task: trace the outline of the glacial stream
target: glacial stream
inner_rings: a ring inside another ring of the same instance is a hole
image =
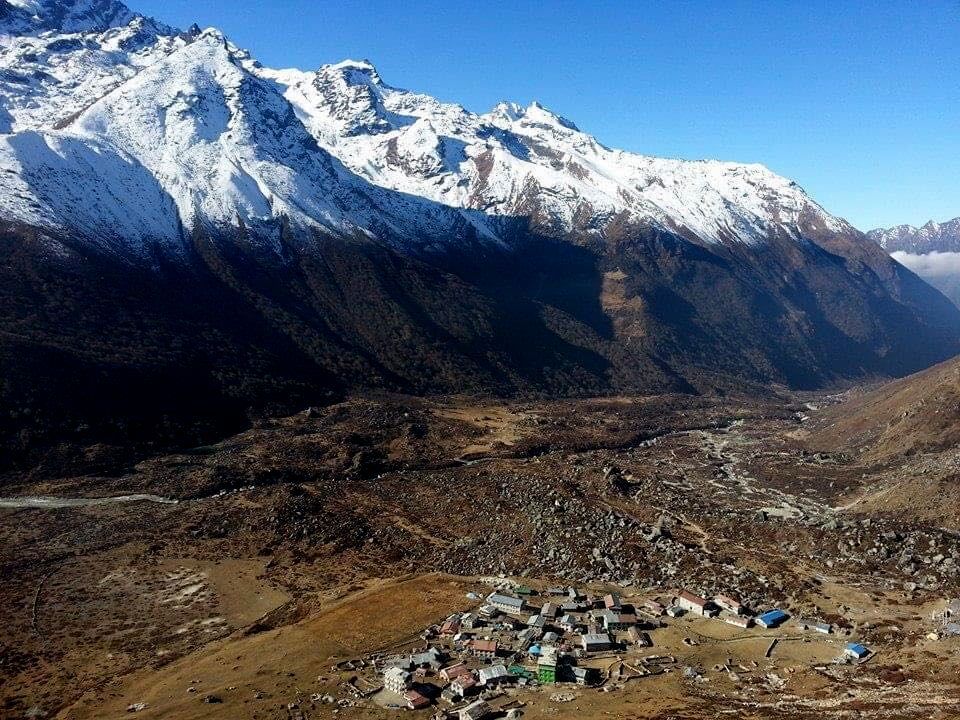
[[[20,509],[24,508],[45,509],[53,509],[94,506],[118,503],[147,502],[165,504],[177,504],[178,500],[147,494],[133,494],[109,497],[75,498],[65,498],[44,496],[0,497],[0,508]]]

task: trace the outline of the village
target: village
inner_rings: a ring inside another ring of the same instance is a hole
[[[817,618],[794,618],[787,610],[775,607],[758,610],[744,606],[737,598],[718,593],[708,599],[685,588],[671,593],[624,597],[614,591],[601,594],[564,586],[536,589],[504,579],[486,579],[497,586],[490,594],[467,593],[475,607],[452,615],[425,629],[415,643],[397,653],[376,653],[339,662],[331,670],[351,675],[343,684],[351,698],[340,705],[371,704],[391,710],[433,711],[433,717],[469,720],[498,717],[520,718],[530,697],[546,691],[553,702],[569,702],[573,697],[564,688],[607,693],[623,689],[627,683],[669,673],[680,673],[687,682],[702,681],[705,669],[687,663],[685,657],[671,649],[658,648],[660,635],[672,627],[684,633],[682,644],[689,649],[697,645],[696,634],[686,632],[691,621],[721,623],[738,633],[761,633],[766,647],[767,666],[779,639],[776,630],[807,635],[804,641],[824,644],[819,654],[835,665],[856,665],[871,660],[872,651],[845,631]],[[711,669],[732,679],[753,672],[768,682],[768,669],[755,660],[750,668],[729,660]],[[333,703],[335,697],[315,697],[316,701]]]

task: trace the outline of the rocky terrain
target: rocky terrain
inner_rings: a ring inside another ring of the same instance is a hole
[[[825,617],[883,653],[882,666],[931,685],[937,698],[956,697],[951,685],[920,658],[947,658],[953,641],[925,638],[938,629],[926,609],[959,593],[960,535],[917,514],[885,513],[860,501],[873,482],[854,455],[830,449],[811,431],[834,414],[832,397],[710,400],[682,396],[503,403],[385,396],[358,398],[268,421],[224,441],[117,466],[104,458],[96,473],[84,468],[90,453],[9,478],[3,508],[3,603],[10,608],[9,632],[3,639],[4,713],[17,718],[35,708],[69,717],[96,717],[114,695],[96,689],[121,667],[117,702],[136,703],[125,686],[180,669],[179,659],[225,651],[244,638],[291,629],[290,642],[334,602],[352,602],[353,593],[389,578],[502,576],[630,589],[688,587],[705,594],[731,592],[756,607],[783,605],[798,617]],[[178,710],[155,707],[158,716],[253,716],[297,699],[291,685],[282,682],[252,706],[206,707],[198,697],[174,693]],[[88,505],[28,501],[35,498],[127,497],[134,489],[150,498]],[[719,699],[690,687],[678,696],[695,718]],[[875,711],[913,716],[911,695],[891,691]],[[265,666],[233,661],[235,672],[285,673],[288,661],[272,655]],[[297,667],[297,687],[311,687],[327,657]],[[233,681],[204,669],[205,690],[223,698]],[[814,697],[800,685],[793,716],[803,717]],[[305,716],[326,716],[321,704]],[[743,703],[738,711],[750,718],[751,704]]]

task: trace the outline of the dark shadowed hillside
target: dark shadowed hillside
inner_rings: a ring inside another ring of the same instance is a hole
[[[319,239],[308,246],[288,236],[281,254],[244,249],[244,242],[195,234],[189,262],[158,260],[154,268],[137,267],[74,242],[56,243],[35,230],[9,228],[3,237],[2,300],[4,441],[8,459],[61,442],[151,445],[196,441],[244,426],[251,417],[322,403],[347,391],[382,389],[420,393],[591,395],[617,393],[760,391],[769,383],[796,388],[823,387],[853,378],[905,374],[954,352],[958,311],[908,272],[890,262],[879,274],[860,261],[849,261],[817,246],[770,243],[760,258],[722,248],[703,248],[673,235],[639,229],[606,248],[527,236],[510,249],[474,255],[435,254],[417,259],[368,240]]]

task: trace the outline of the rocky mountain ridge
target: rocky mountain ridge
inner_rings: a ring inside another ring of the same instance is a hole
[[[960,217],[943,223],[929,222],[919,228],[908,225],[902,225],[887,229],[869,231],[868,236],[887,250],[894,258],[933,286],[960,307]]]
[[[607,148],[572,123],[535,102],[526,107],[502,102],[489,113],[476,115],[457,105],[387,85],[368,61],[346,61],[312,72],[259,70],[261,74],[276,79],[319,144],[359,175],[376,184],[427,197],[450,206],[471,208],[499,216],[529,217],[540,232],[606,238],[624,223],[647,222],[701,243],[759,243],[770,233],[783,232],[798,240],[805,224],[836,232],[851,229],[846,223],[827,214],[796,185],[761,166],[711,161],[695,162],[648,157]]]

